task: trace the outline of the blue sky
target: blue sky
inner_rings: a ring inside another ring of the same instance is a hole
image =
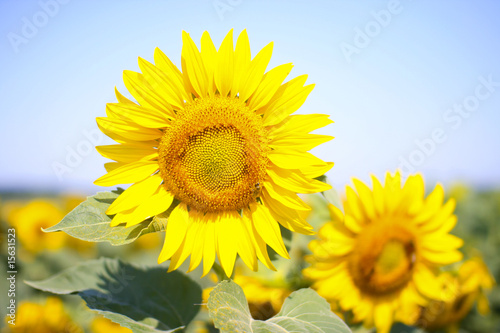
[[[197,43],[206,29],[218,46],[231,27],[237,33],[247,28],[253,55],[271,40],[275,45],[270,67],[293,61],[294,67],[290,77],[309,73],[308,82],[317,84],[299,113],[327,113],[335,122],[317,133],[334,135],[335,139],[312,151],[321,158],[336,163],[328,175],[336,186],[344,186],[352,176],[367,180],[370,173],[382,176],[385,171],[403,167],[403,173],[420,172],[431,182],[451,183],[461,181],[477,186],[500,186],[500,63],[500,24],[498,17],[500,2],[496,1],[292,1],[219,0],[187,1],[62,1],[52,0],[30,1],[0,0],[0,189],[81,191],[91,193],[100,190],[91,182],[104,173],[104,160],[93,148],[94,143],[107,144],[112,142],[97,135],[95,117],[104,115],[106,102],[115,102],[114,87],[126,94],[122,78],[122,70],[139,70],[137,60],[139,56],[152,61],[155,47],[160,47],[176,64],[180,63],[181,31],[186,30]]]

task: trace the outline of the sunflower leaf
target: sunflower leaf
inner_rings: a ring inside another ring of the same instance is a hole
[[[95,195],[88,198],[74,209],[57,224],[42,231],[47,232],[52,232],[63,231],[71,236],[85,241],[94,242],[108,242],[114,245],[124,245],[132,242],[142,235],[152,232],[162,231],[157,222],[150,219],[144,221],[134,226],[128,228],[123,225],[119,225],[114,227],[110,227],[111,217],[105,213],[107,209],[123,190],[119,189],[112,192],[99,192]]]
[[[280,312],[266,321],[256,320],[252,318],[246,298],[241,287],[231,281],[222,281],[211,292],[208,301],[208,309],[216,327],[220,329],[222,333],[227,332],[249,332],[260,333],[269,332],[273,333],[296,332],[312,332],[351,333],[350,329],[338,316],[331,312],[329,304],[312,289],[303,289],[293,292],[285,301]]]
[[[32,287],[57,294],[77,294],[86,302],[88,307],[124,327],[130,328],[134,332],[144,333],[149,332],[172,332],[183,329],[195,316],[199,312],[202,291],[199,285],[182,273],[175,271],[167,274],[165,267],[157,266],[149,268],[139,268],[115,259],[102,258],[97,260],[91,260],[65,270],[43,281],[25,281]]]

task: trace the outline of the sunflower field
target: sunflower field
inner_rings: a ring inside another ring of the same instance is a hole
[[[53,137],[51,149],[32,137],[28,153],[6,140],[4,146],[30,158],[28,178],[44,168],[36,158],[59,146],[66,148],[65,164],[53,160],[50,167],[59,181],[58,186],[20,186],[14,157],[0,185],[1,333],[58,333],[62,332],[119,333],[179,332],[194,333],[270,332],[359,333],[496,333],[500,332],[500,255],[500,194],[496,148],[469,147],[470,158],[452,156],[453,167],[428,166],[445,148],[453,133],[483,105],[491,106],[497,86],[496,73],[478,76],[473,93],[441,114],[442,126],[433,129],[429,137],[413,140],[417,147],[408,154],[398,156],[398,165],[378,164],[385,149],[372,150],[370,141],[387,135],[386,145],[398,145],[399,136],[411,131],[421,109],[377,121],[369,108],[351,130],[368,147],[362,151],[340,139],[351,165],[363,165],[364,174],[349,168],[334,154],[332,129],[339,114],[333,103],[312,107],[307,104],[316,91],[332,100],[338,92],[323,90],[305,72],[318,64],[302,61],[292,73],[294,55],[264,35],[255,43],[250,29],[226,29],[224,24],[210,32],[170,31],[166,39],[180,49],[180,56],[161,47],[151,48],[149,56],[140,57],[134,70],[124,69],[122,81],[108,88],[114,97],[107,98],[91,132],[84,130],[85,139],[72,146]],[[392,0],[383,9],[369,12],[372,18],[361,31],[356,25],[353,44],[338,43],[347,64],[403,14],[408,4]],[[16,54],[21,47],[37,47],[35,37],[48,24],[62,18],[58,13],[74,5],[56,0],[39,1],[40,10],[30,18],[22,17],[21,35],[9,31],[6,37]],[[224,21],[224,15],[251,4],[238,1],[213,1],[216,14]],[[90,169],[94,180],[71,191],[63,179]],[[62,120],[72,122],[67,112],[50,119],[50,109],[36,126],[45,128]],[[98,152],[100,169],[86,166],[84,157]],[[458,145],[462,154],[482,133],[476,132]],[[372,100],[368,103],[399,103],[396,95]],[[483,151],[475,160],[478,170],[459,169]],[[147,2],[132,11],[154,13]],[[499,132],[489,119],[481,130]],[[349,175],[336,180],[336,164]],[[334,1],[337,11],[348,13],[348,6]],[[399,77],[411,82],[414,71],[406,72]],[[330,16],[309,24],[331,24]],[[105,66],[86,67],[90,76]],[[111,64],[125,48],[108,55]],[[11,112],[4,117],[6,123],[17,119]],[[491,184],[472,180],[491,178]],[[63,108],[72,110],[73,104],[65,103]],[[328,48],[316,41],[316,49]],[[490,162],[495,167],[479,169]],[[299,29],[288,21],[288,29]],[[148,39],[147,34],[131,36]],[[76,97],[74,104],[85,103]],[[365,97],[355,96],[352,103]]]

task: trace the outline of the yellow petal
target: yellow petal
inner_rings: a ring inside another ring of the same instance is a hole
[[[437,299],[435,298],[442,294],[438,284],[436,276],[432,273],[430,269],[423,264],[417,263],[414,269],[413,280],[419,292],[428,297],[432,299]]]
[[[435,215],[426,222],[422,223],[420,230],[426,233],[434,233],[437,229],[441,229],[446,221],[453,222],[448,219],[452,216],[456,205],[455,200],[452,198],[446,202],[438,211]]]
[[[214,96],[216,91],[214,79],[214,74],[216,70],[217,66],[217,51],[210,37],[209,33],[206,31],[202,34],[201,43],[201,53],[204,65],[206,69],[208,81],[208,92],[210,96]]]
[[[303,87],[299,80],[301,77],[295,79],[288,82],[283,86],[283,91],[279,90],[277,93],[278,96],[275,100],[271,101],[269,105],[265,107],[263,122],[264,126],[271,126],[279,123],[302,106],[310,93],[314,88],[314,83]]]
[[[132,104],[136,105],[135,103],[124,96],[118,91],[116,87],[115,88],[115,94],[117,99],[119,103],[128,104]]]
[[[234,235],[231,231],[233,230],[233,223],[238,223],[237,219],[242,218],[235,212],[230,211],[226,211],[221,213],[220,220],[215,224],[217,239],[217,245],[218,251],[217,251],[220,263],[227,277],[231,277],[233,271],[234,265],[236,259],[237,249],[235,242]]]
[[[108,114],[113,114],[117,118],[135,123],[143,127],[150,128],[164,128],[170,126],[170,120],[174,118],[172,118],[162,111],[156,109],[152,109],[139,106],[135,104],[111,103],[107,103],[106,107]]]
[[[167,192],[163,186],[159,186],[156,191],[151,197],[144,201],[136,208],[132,217],[127,223],[127,227],[135,225],[145,220],[150,217],[152,217],[165,211],[169,208],[173,201],[174,197],[170,192]]]
[[[209,273],[214,263],[216,254],[215,243],[216,238],[215,231],[215,225],[216,219],[212,217],[213,218],[209,218],[209,221],[206,226],[206,233],[203,252],[203,272],[202,277]],[[209,215],[211,214],[206,214]]]
[[[118,145],[110,145],[96,146],[96,149],[103,157],[111,159],[116,161],[130,163],[142,159],[147,156],[154,154],[157,151],[152,147],[148,147],[129,144],[120,144]]]
[[[449,234],[431,234],[423,238],[421,243],[423,248],[433,251],[447,251],[457,249],[463,245],[463,240],[456,236]]]
[[[97,117],[96,120],[99,127],[103,133],[109,136],[114,139],[112,134],[118,134],[118,135],[127,139],[139,141],[144,141],[159,139],[162,135],[161,131],[151,128],[145,128],[136,124],[126,121],[119,119],[107,117]]]
[[[197,47],[189,35],[189,34],[183,31],[182,36],[183,43],[182,52],[182,57],[185,62],[185,70],[183,67],[183,71],[188,76],[190,84],[191,84],[195,92],[201,97],[206,96],[208,91],[208,77],[202,60],[201,55]]]
[[[127,164],[128,163],[122,162],[109,162],[104,164],[105,169],[108,173],[118,168]]]
[[[272,69],[265,74],[257,88],[250,98],[248,105],[251,110],[256,110],[262,107],[268,103],[271,99],[290,72],[293,66],[291,63],[278,66]],[[264,123],[265,127],[267,125]]]
[[[190,97],[184,88],[184,83],[182,74],[178,68],[171,61],[159,48],[156,48],[154,54],[154,59],[156,66],[162,70],[170,79],[174,87],[177,87],[178,93],[182,96],[184,100],[189,100]]]
[[[300,170],[302,174],[306,177],[311,178],[315,178],[323,175],[327,172],[334,166],[334,162],[325,162],[325,164],[321,165],[305,167]]]
[[[365,220],[366,222],[366,217],[363,210],[363,203],[360,199],[356,193],[350,186],[346,186],[346,195],[347,199],[344,205],[346,214],[351,216],[362,225]]]
[[[329,115],[321,114],[308,114],[306,115],[293,115],[289,116],[278,126],[272,128],[270,133],[270,137],[273,138],[283,133],[305,134],[317,129],[328,125],[334,122],[329,119]]]
[[[160,185],[162,181],[161,175],[156,174],[132,185],[121,194],[118,197],[108,208],[106,211],[106,214],[111,215],[136,207],[154,194]]]
[[[113,227],[123,223],[126,223],[133,215],[135,208],[131,208],[131,209],[124,211],[122,211],[118,213],[115,215],[110,223],[110,227]]]
[[[294,232],[297,232],[308,235],[314,234],[313,229],[296,211],[285,206],[278,201],[270,197],[268,193],[264,191],[261,198],[264,204],[269,210],[274,219],[278,221],[281,225],[290,230]]]
[[[378,215],[382,215],[385,211],[384,191],[382,186],[378,179],[373,175],[371,177],[373,185],[373,195],[375,208]]]
[[[278,201],[284,205],[290,208],[297,210],[310,210],[310,207],[305,204],[294,192],[285,189],[269,181],[263,182],[263,192],[267,192],[272,198]]]
[[[252,213],[252,220],[255,227],[262,239],[281,256],[288,259],[290,258],[287,251],[282,238],[280,229],[278,224],[272,217],[267,207],[259,204],[252,204],[250,208]]]
[[[171,105],[177,109],[184,109],[184,103],[182,95],[179,91],[179,89],[175,86],[175,82],[170,79],[170,77],[159,68],[144,59],[139,57],[139,66],[142,72],[144,77],[148,82],[154,90],[160,97],[163,101],[163,103],[167,103]],[[169,115],[173,117],[175,113],[169,111]],[[171,107],[170,109],[162,109],[171,111]]]
[[[324,166],[325,162],[313,155],[307,152],[293,150],[291,149],[283,149],[281,148],[270,151],[268,155],[269,160],[277,166],[284,169],[306,169],[311,166]]]
[[[447,265],[458,262],[463,259],[463,255],[460,251],[455,251],[437,252],[424,248],[419,251],[424,259],[433,264],[442,265]]]
[[[375,326],[378,333],[389,333],[393,322],[393,309],[390,302],[382,302],[375,305],[374,311],[375,309],[374,318]]]
[[[331,189],[331,185],[322,182],[314,179],[308,179],[300,174],[300,173],[289,170],[279,168],[275,166],[271,166],[267,171],[267,173],[271,178],[273,182],[279,186],[296,193],[313,193],[326,191]]]
[[[353,180],[356,190],[363,205],[363,209],[366,215],[371,219],[375,218],[376,214],[374,201],[372,192],[369,187],[359,180],[354,178]]]
[[[240,216],[239,218],[233,220],[233,234],[236,240],[237,250],[240,256],[243,261],[248,267],[254,271],[256,271],[258,267],[257,264],[257,260],[254,246],[249,235],[247,230],[243,225],[243,220]]]
[[[231,96],[234,97],[239,92],[240,86],[242,88],[243,82],[246,78],[250,64],[251,53],[250,52],[250,45],[247,32],[244,29],[240,34],[237,40],[236,45],[234,56],[234,76],[233,87],[231,90]]]
[[[436,214],[443,204],[444,198],[444,190],[442,186],[438,184],[433,191],[429,194],[425,200],[423,207],[421,208],[421,212],[413,219],[417,223],[421,223],[426,221]]]
[[[248,209],[244,209],[242,219],[243,217],[243,226],[247,231],[251,239],[253,244],[256,251],[257,258],[268,268],[276,272],[276,269],[272,263],[269,257],[267,250],[267,245],[256,230],[251,217],[251,213]]]
[[[186,235],[178,249],[173,255],[170,260],[170,264],[169,267],[168,272],[178,269],[191,253],[195,245],[194,241],[195,239],[194,235],[195,235],[199,227],[199,223],[191,223],[191,220],[187,228]]]
[[[234,76],[234,61],[233,38],[233,29],[231,29],[224,39],[218,51],[217,56],[217,66],[214,75],[215,84],[219,91],[220,95],[224,97],[228,95],[232,88]]]
[[[203,256],[204,250],[204,245],[206,237],[206,232],[207,228],[206,227],[209,222],[205,219],[204,214],[196,211],[190,211],[190,218],[192,222],[198,224],[198,228],[196,229],[196,233],[193,233],[194,241],[193,239],[194,245],[191,253],[191,257],[189,267],[187,271],[188,273],[198,267],[201,262]]]
[[[164,245],[158,259],[158,263],[164,262],[172,257],[172,256],[179,248],[186,235],[188,225],[189,217],[186,204],[181,203],[174,208],[169,217],[166,228],[165,236]]]
[[[121,184],[126,184],[135,183],[140,181],[151,175],[158,170],[158,163],[155,161],[139,161],[130,163],[116,169],[97,179],[94,183],[95,185],[104,186],[111,186]]]
[[[163,110],[161,109],[171,110],[172,106],[164,99],[146,79],[142,74],[133,71],[125,70],[123,73],[123,80],[126,87],[133,97],[138,101],[141,106]]]
[[[244,79],[243,77],[239,86],[239,94],[241,100],[247,101],[250,97],[255,91],[261,82],[266,69],[272,55],[273,43],[271,42],[262,49],[254,58],[251,62],[246,73]]]
[[[306,151],[310,150],[315,147],[321,144],[330,141],[334,137],[326,135],[306,134],[289,134],[276,137],[270,141],[268,145],[272,148],[279,149],[283,148],[288,149],[294,149]]]

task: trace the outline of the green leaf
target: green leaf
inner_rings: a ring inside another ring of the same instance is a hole
[[[151,219],[145,221],[132,227],[127,228],[123,225],[119,225],[114,227],[110,227],[111,217],[105,214],[107,209],[123,190],[109,192],[100,192],[93,196],[89,197],[67,215],[58,224],[43,230],[49,232],[63,231],[73,237],[83,240],[93,242],[108,242],[114,245],[121,245],[131,243],[139,237],[148,233],[164,230],[163,220]]]
[[[343,321],[330,310],[330,305],[312,289],[303,289],[293,292],[285,301],[280,312],[275,316],[266,321],[254,320],[251,316],[248,304],[242,288],[232,281],[222,281],[211,291],[208,301],[209,314],[214,321],[215,326],[223,332],[285,333],[290,332],[329,333],[350,333],[351,331]]]
[[[120,325],[129,328],[134,332],[144,333],[149,332],[173,332],[186,326],[195,316],[198,312],[202,301],[202,291],[199,285],[182,273],[177,271],[166,273],[165,267],[138,268],[115,259],[102,258],[97,260],[92,260],[67,269],[48,279],[36,282],[32,281],[25,282],[32,287],[57,294],[77,294],[86,301],[87,306]]]

